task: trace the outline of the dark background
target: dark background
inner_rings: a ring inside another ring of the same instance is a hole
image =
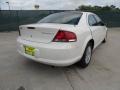
[[[0,31],[11,31],[18,30],[18,26],[24,24],[34,23],[38,21],[42,18],[48,15],[56,12],[61,12],[66,10],[1,10],[0,13]],[[101,19],[105,22],[105,25],[106,23],[108,27],[120,27],[120,11],[111,11],[107,10],[103,11],[102,9],[102,11],[96,10],[98,11],[94,10],[87,10],[85,11],[90,11],[96,13],[99,17],[100,15]],[[80,9],[75,9],[78,10]]]

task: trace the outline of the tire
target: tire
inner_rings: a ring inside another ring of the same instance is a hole
[[[86,68],[89,64],[91,60],[92,52],[92,44],[90,43],[89,42],[86,48],[82,58],[78,64],[79,64],[81,68]],[[88,55],[90,56],[87,56]]]

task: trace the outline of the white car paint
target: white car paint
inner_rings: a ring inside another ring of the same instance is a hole
[[[20,28],[21,37],[20,35],[17,39],[17,48],[19,53],[24,56],[28,58],[36,61],[42,63],[55,66],[68,66],[73,64],[79,61],[82,57],[88,42],[92,39],[93,39],[95,43],[94,42],[94,47],[93,49],[97,47],[102,41],[106,36],[107,29],[106,26],[90,26],[88,23],[88,17],[90,14],[95,15],[95,14],[88,12],[82,12],[83,15],[82,16],[78,24],[76,25],[63,24],[49,23],[33,24],[25,25],[21,25]],[[78,41],[72,42],[52,42],[52,41],[59,30],[63,30],[73,32],[76,34],[77,40]],[[25,53],[24,45],[31,46],[35,48],[35,56],[32,56]],[[35,27],[35,29],[29,29],[26,27]]]

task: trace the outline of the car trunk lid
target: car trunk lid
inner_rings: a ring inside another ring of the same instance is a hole
[[[53,24],[49,24],[45,23],[47,24],[34,24],[24,25],[20,26],[20,28],[21,38],[27,40],[35,42],[47,43],[51,42],[54,38],[56,34],[59,30],[59,29],[64,28],[67,26],[65,25]]]

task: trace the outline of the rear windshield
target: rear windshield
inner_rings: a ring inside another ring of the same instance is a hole
[[[53,23],[64,24],[68,24],[77,25],[82,15],[82,13],[68,12],[64,12],[60,13],[57,13],[49,15],[48,16],[44,18],[37,22],[40,23]]]

